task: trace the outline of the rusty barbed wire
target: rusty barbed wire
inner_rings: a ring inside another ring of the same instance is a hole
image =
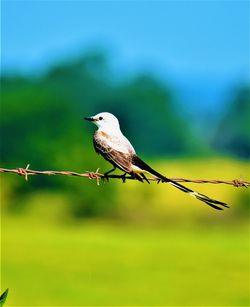
[[[124,177],[120,175],[111,175],[105,176],[104,174],[100,173],[98,168],[95,172],[78,173],[71,171],[55,171],[49,170],[43,171],[33,170],[29,169],[29,164],[24,168],[16,168],[14,169],[0,168],[0,173],[14,173],[19,175],[24,176],[26,181],[28,180],[28,176],[33,175],[59,175],[72,176],[83,177],[96,180],[98,185],[101,179],[105,179],[109,180],[110,178],[115,179],[122,179],[125,183]],[[250,182],[240,179],[228,180],[209,180],[199,179],[193,180],[195,179],[175,178],[168,178],[176,182],[200,183],[205,184],[203,183],[218,184],[224,184],[231,185],[237,187],[246,187],[250,186]],[[149,181],[156,181],[157,183],[161,182],[159,178],[155,177],[153,178],[148,178]],[[125,179],[134,180],[136,179],[131,176],[126,176]]]

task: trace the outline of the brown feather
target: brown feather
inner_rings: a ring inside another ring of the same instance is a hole
[[[98,134],[94,134],[93,142],[95,150],[98,154],[101,154],[104,158],[115,166],[128,173],[132,171],[131,163],[132,161],[132,157],[130,153],[124,153],[113,149],[109,146],[107,144],[102,138],[98,137]]]

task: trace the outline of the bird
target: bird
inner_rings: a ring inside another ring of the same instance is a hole
[[[222,210],[229,207],[226,203],[213,199],[203,194],[194,191],[163,175],[155,170],[142,160],[137,154],[134,148],[128,139],[123,134],[121,131],[118,119],[112,114],[108,112],[102,112],[90,117],[84,117],[84,119],[93,123],[98,127],[93,136],[93,143],[96,153],[102,155],[104,159],[112,164],[113,168],[104,174],[104,177],[108,179],[108,174],[115,171],[117,167],[125,173],[121,177],[125,180],[127,174],[140,181],[143,182],[145,181],[149,183],[148,179],[145,175],[145,173],[152,175],[161,181],[167,183],[192,196],[213,208],[218,210]]]

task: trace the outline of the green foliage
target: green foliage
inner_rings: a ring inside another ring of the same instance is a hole
[[[45,155],[48,151],[52,154],[53,166],[65,153],[65,146],[79,146],[79,140],[83,140],[86,135],[87,125],[83,125],[81,120],[84,115],[104,111],[114,112],[121,120],[124,130],[146,154],[166,155],[173,154],[184,154],[195,151],[192,147],[192,135],[191,130],[188,126],[178,115],[176,103],[170,90],[150,75],[139,75],[129,82],[123,81],[115,84],[109,77],[109,69],[105,57],[101,54],[89,54],[76,61],[55,66],[44,77],[34,80],[12,77],[2,77],[2,123],[1,130],[4,137],[2,145],[3,163],[14,162],[26,163],[28,157],[32,158],[31,164],[37,163],[42,167],[49,162]],[[77,139],[78,145],[74,144]]]
[[[0,297],[0,307],[2,307],[4,304],[8,295],[8,289],[6,289],[2,294]]]
[[[243,158],[250,158],[250,86],[241,86],[237,91],[234,98],[231,102],[229,107],[226,111],[224,117],[220,123],[213,141],[215,147],[220,150],[227,153]]]

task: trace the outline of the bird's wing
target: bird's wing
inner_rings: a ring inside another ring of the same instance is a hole
[[[132,158],[131,153],[124,153],[112,148],[106,141],[105,139],[94,136],[93,142],[94,146],[95,149],[97,153],[102,155],[103,157],[114,165],[126,172],[131,172],[131,162]]]

